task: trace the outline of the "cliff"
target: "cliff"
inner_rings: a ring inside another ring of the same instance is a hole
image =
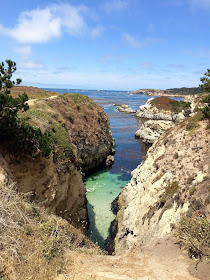
[[[173,105],[174,100],[167,97],[163,97],[151,98],[147,101],[145,105],[141,106],[137,112],[136,116],[141,126],[135,133],[135,137],[140,138],[145,142],[151,144],[155,142],[163,133],[176,124],[185,119],[185,117],[191,113],[191,109],[190,104],[187,108],[182,108],[181,105],[177,105],[176,112],[174,110]],[[142,119],[146,120],[142,124]],[[186,103],[182,102],[185,104],[189,104],[191,103]]]
[[[39,156],[32,157],[26,153],[20,152],[17,146],[12,148],[6,143],[2,143],[0,147],[0,153],[8,165],[12,181],[17,183],[17,187],[20,192],[26,193],[30,193],[30,200],[39,203],[49,209],[51,213],[61,216],[71,222],[76,227],[86,232],[88,224],[88,218],[86,204],[86,190],[82,178],[81,167],[83,172],[90,172],[101,165],[105,164],[107,158],[113,151],[114,145],[109,125],[109,120],[99,105],[98,105],[89,98],[78,94],[66,94],[62,95],[48,92],[38,89],[34,89],[30,87],[30,97],[34,98],[28,101],[31,108],[20,116],[28,119],[31,125],[40,128],[42,132],[50,131],[53,145],[51,155],[47,158]],[[23,87],[15,89],[20,93],[23,89],[27,94],[27,88]]]
[[[118,253],[136,246],[150,242],[166,236],[166,234],[171,233],[180,220],[183,214],[192,215],[196,215],[197,211],[200,213],[205,213],[205,216],[209,217],[209,194],[208,189],[210,181],[209,172],[210,153],[209,152],[210,134],[208,120],[199,122],[197,115],[172,128],[164,134],[152,145],[142,163],[132,173],[132,178],[130,183],[126,186],[118,197],[117,202],[119,209],[115,222],[116,230],[116,236],[114,240],[114,251]]]

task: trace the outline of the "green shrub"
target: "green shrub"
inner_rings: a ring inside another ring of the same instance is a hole
[[[187,111],[189,108],[190,110],[190,107],[191,103],[189,102],[182,101],[178,101],[174,100],[175,101],[170,101],[171,105],[172,105],[171,109],[173,112],[177,114],[178,113],[184,111],[182,110]]]
[[[206,104],[201,110],[203,114],[203,119],[210,119],[210,93],[209,95],[202,99],[201,102]]]
[[[203,84],[199,86],[205,90],[203,91],[210,93],[210,69],[207,69],[207,71],[204,75],[204,77],[200,79],[202,83]],[[203,98],[201,102],[205,103],[206,105],[205,107],[201,109],[201,110],[203,114],[204,118],[210,119],[210,94],[208,95],[204,98]]]
[[[37,155],[41,153],[46,156],[48,156],[51,150],[50,142],[48,133],[42,134],[41,130],[33,127],[29,125],[27,121],[18,117],[18,113],[27,111],[29,107],[27,103],[28,97],[25,93],[14,98],[10,95],[10,89],[13,85],[17,85],[21,83],[21,79],[16,79],[17,82],[11,81],[12,75],[16,70],[16,63],[10,60],[6,60],[7,68],[5,68],[3,61],[0,65],[0,128],[1,132],[0,136],[0,140],[9,144],[13,146],[17,150],[19,149],[30,153],[33,155]]]
[[[189,191],[190,196],[192,196],[196,191],[196,187],[194,186],[190,188]]]

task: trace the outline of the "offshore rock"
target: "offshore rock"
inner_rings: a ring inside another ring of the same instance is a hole
[[[116,109],[120,112],[122,112],[133,115],[136,115],[136,111],[130,108],[128,105],[124,104],[115,104],[114,106],[118,108]]]

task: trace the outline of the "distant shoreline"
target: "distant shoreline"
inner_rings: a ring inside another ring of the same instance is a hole
[[[150,96],[160,96],[177,97],[182,97],[182,98],[186,96],[202,93],[204,91],[200,88],[176,88],[172,89],[163,90],[149,89],[139,89],[135,91],[131,91],[128,93],[133,94],[140,94]]]

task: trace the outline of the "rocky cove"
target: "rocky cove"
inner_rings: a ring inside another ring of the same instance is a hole
[[[139,156],[130,168],[135,169],[132,173],[132,178],[126,177],[124,182],[129,182],[115,201],[117,216],[114,225],[113,235],[111,239],[110,253],[117,255],[112,257],[101,256],[91,256],[87,258],[87,253],[83,254],[68,251],[65,257],[66,263],[66,274],[61,273],[58,277],[50,279],[81,279],[81,275],[86,279],[141,279],[179,279],[184,275],[185,279],[205,279],[189,273],[188,268],[190,264],[180,252],[175,251],[172,238],[174,229],[185,213],[193,215],[195,209],[209,215],[208,187],[209,183],[209,137],[208,122],[204,121],[194,124],[193,120],[187,119],[171,128],[154,143],[141,163],[144,153]],[[98,105],[88,98],[77,94],[73,95],[66,94],[52,99],[47,96],[35,99],[28,113],[32,124],[41,127],[42,132],[51,127],[55,134],[56,144],[50,157],[46,159],[38,158],[31,159],[25,155],[17,154],[5,145],[1,147],[1,183],[8,183],[17,182],[17,187],[20,192],[31,192],[30,197],[31,201],[40,203],[49,209],[52,213],[59,215],[68,220],[75,226],[86,233],[88,222],[85,193],[81,170],[90,174],[96,169],[104,165],[107,157],[114,153],[114,145],[107,117]],[[167,251],[168,245],[175,254],[172,263],[168,263],[164,260],[155,258],[162,249]],[[126,153],[120,155],[116,144],[117,156],[124,158]],[[102,103],[104,107],[109,106],[107,101],[103,99]],[[112,112],[122,119],[122,113]],[[165,244],[161,250],[158,244]],[[133,121],[134,117],[128,116],[128,119]],[[119,176],[125,176],[126,172],[122,172]],[[176,256],[179,260],[175,265]],[[145,245],[151,246],[145,249]],[[146,256],[150,258],[150,263]],[[140,265],[143,260],[144,265]],[[94,270],[90,270],[90,265]],[[166,267],[171,272],[167,272]]]

